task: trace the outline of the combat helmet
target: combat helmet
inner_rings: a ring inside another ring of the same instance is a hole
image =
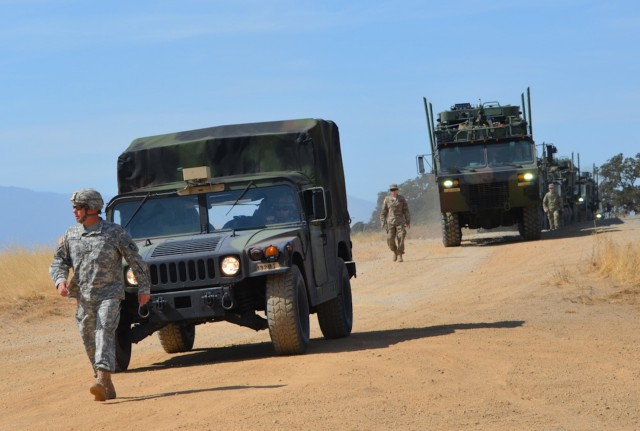
[[[83,188],[73,193],[70,200],[73,205],[85,205],[90,209],[94,209],[101,210],[104,205],[103,199],[100,193],[94,189],[90,188]]]

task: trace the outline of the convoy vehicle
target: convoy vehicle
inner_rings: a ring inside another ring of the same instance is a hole
[[[193,348],[196,327],[204,323],[226,321],[256,330],[268,329],[277,354],[301,354],[307,350],[310,336],[310,314],[317,314],[321,333],[329,339],[349,336],[352,329],[353,315],[350,279],[356,275],[356,266],[352,259],[349,217],[338,128],[333,122],[319,119],[300,119],[221,126],[135,139],[118,159],[118,194],[107,205],[107,218],[124,226],[137,243],[151,275],[151,299],[147,307],[139,308],[137,302],[137,281],[125,264],[124,271],[126,296],[117,333],[117,362],[119,370],[127,370],[133,344],[158,331],[161,346],[168,353],[186,352]]]
[[[527,120],[524,92],[522,96],[522,113],[519,106],[503,105],[497,102],[486,102],[473,106],[469,103],[459,103],[440,113],[434,125],[432,105],[423,98],[431,147],[431,164],[439,191],[440,208],[442,217],[442,239],[445,247],[460,246],[462,238],[462,228],[475,229],[491,229],[503,226],[517,225],[520,234],[526,240],[540,239],[541,225],[541,192],[540,173],[535,144],[532,137],[530,91],[526,90],[529,115]],[[417,157],[419,173],[425,173],[425,154]]]
[[[596,169],[593,167],[593,173],[580,170],[580,155],[577,153],[577,164],[574,163],[574,153],[569,156],[556,156],[558,151],[554,144],[543,143],[542,147],[543,151],[540,166],[541,166],[543,190],[547,190],[548,185],[553,183],[557,192],[560,196],[563,204],[562,221],[565,226],[575,222],[592,220],[597,210],[599,202],[597,192]],[[546,227],[546,218],[543,223]]]

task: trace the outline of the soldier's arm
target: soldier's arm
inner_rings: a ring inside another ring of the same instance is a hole
[[[68,244],[66,240],[66,234],[59,239],[49,271],[50,276],[53,281],[56,288],[63,282],[66,288],[66,285],[70,269],[72,266],[70,255],[68,248]]]
[[[410,212],[407,200],[405,198],[404,203],[404,215],[407,227],[409,227],[411,223],[411,219]]]
[[[383,202],[382,209],[380,215],[380,222],[381,228],[383,228],[386,222],[387,217],[389,209],[388,206],[388,200],[385,198]]]

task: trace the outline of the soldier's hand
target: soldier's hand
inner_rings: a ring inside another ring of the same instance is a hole
[[[144,306],[145,305],[149,302],[150,298],[150,293],[140,293],[142,294],[138,294],[138,301],[140,306]]]
[[[56,286],[56,289],[61,296],[63,297],[67,297],[69,294],[67,283],[63,281]]]

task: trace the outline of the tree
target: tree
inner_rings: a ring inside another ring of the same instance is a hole
[[[611,158],[599,168],[598,173],[600,178],[599,189],[600,199],[603,204],[609,204],[616,208],[625,212],[634,211],[638,212],[640,209],[640,186],[635,184],[639,182],[640,176],[640,153],[636,154],[635,158],[629,157],[625,158],[622,153],[620,153]]]

